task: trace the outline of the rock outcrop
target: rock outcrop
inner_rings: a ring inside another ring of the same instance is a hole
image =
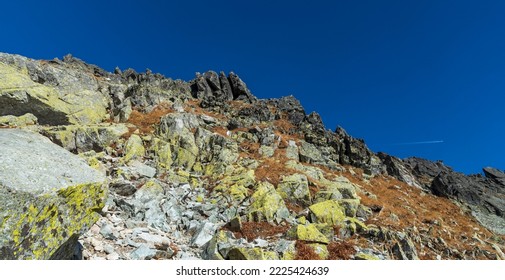
[[[99,212],[104,205],[106,197],[105,178],[99,173],[88,166],[84,160],[52,143],[47,139],[35,133],[14,129],[1,129],[0,134],[0,255],[0,259],[70,259],[78,257],[79,252],[77,240],[79,236],[88,230],[99,218]]]
[[[68,55],[61,60],[33,60],[16,55],[0,54],[0,259],[156,259],[253,259],[276,260],[305,259],[497,259],[503,255],[504,183],[504,173],[491,167],[484,170],[486,176],[465,176],[442,164],[417,158],[401,159],[382,153],[374,154],[361,139],[354,138],[339,126],[335,131],[327,130],[317,112],[308,113],[294,96],[263,100],[255,97],[242,79],[232,72],[228,75],[211,71],[200,74],[190,81],[173,80],[147,70],[143,73],[115,68],[113,74]]]

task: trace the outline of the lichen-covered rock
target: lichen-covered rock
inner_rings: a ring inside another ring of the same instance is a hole
[[[329,256],[329,252],[327,246],[328,245],[317,243],[306,244],[312,248],[317,255],[318,255],[321,260],[324,260],[328,258]]]
[[[312,144],[302,141],[302,143],[299,149],[299,153],[300,161],[303,162],[315,164],[320,164],[324,165],[326,162],[321,153],[317,148],[317,147]]]
[[[329,242],[328,238],[320,232],[316,226],[316,225],[312,224],[309,224],[305,225],[297,225],[292,228],[288,233],[289,236],[298,240],[310,242],[316,242],[326,244],[330,243]]]
[[[260,248],[251,248],[238,247],[231,249],[228,255],[229,260],[265,260],[264,251]]]
[[[107,118],[108,97],[99,91],[98,83],[91,73],[78,72],[72,75],[71,71],[62,64],[44,64],[40,61],[34,61],[23,57],[4,54],[0,54],[0,105],[0,115],[12,115],[19,116],[30,113],[36,116],[41,124],[59,125],[74,124],[87,124],[98,123]],[[33,80],[35,72],[39,73],[39,79]]]
[[[357,254],[356,255],[354,258],[356,260],[380,260],[380,258],[372,254],[364,253],[365,252],[361,252]]]
[[[38,123],[38,121],[37,117],[30,113],[26,113],[25,115],[19,116],[8,115],[6,116],[0,116],[0,127],[4,126],[9,127],[24,127],[30,125],[34,125]]]
[[[291,241],[283,239],[281,239],[276,242],[275,246],[275,250],[279,255],[281,260],[293,260],[295,259],[297,250],[296,249],[296,241]]]
[[[267,182],[262,182],[258,184],[255,193],[251,197],[251,204],[248,209],[247,213],[250,220],[258,221],[265,220],[269,222],[273,222],[274,221],[279,222],[289,217],[289,211],[286,207],[282,197],[278,194],[273,185]]]
[[[220,184],[219,184],[214,188],[213,193],[222,195],[229,198],[230,202],[241,203],[247,196],[248,198],[250,190],[255,184],[255,174],[254,170],[246,170],[242,168],[235,170],[233,175],[227,176],[222,179]]]
[[[298,202],[302,204],[307,206],[311,204],[311,196],[308,184],[308,181],[306,176],[302,174],[292,174],[294,175],[283,176],[276,191],[285,199],[294,202]]]
[[[328,200],[323,202],[322,202],[311,205],[309,208],[310,209],[313,222],[324,223],[332,225],[339,225],[346,219],[345,213],[345,209],[340,205],[338,201],[332,200]]]
[[[360,204],[360,200],[358,199],[340,199],[342,200],[338,200],[339,206],[340,204],[345,211],[346,216],[351,217],[355,217]]]
[[[123,162],[127,163],[128,162],[135,159],[141,159],[145,154],[145,150],[142,139],[138,135],[134,134],[133,135],[132,134],[126,143],[125,152],[125,154],[123,158],[122,157]]]
[[[80,153],[93,150],[96,151],[102,151],[104,150],[115,142],[117,142],[120,137],[128,132],[128,127],[123,124],[101,124],[97,125],[73,125],[63,126],[43,127],[40,129],[40,133],[47,137],[57,144],[72,152]]]
[[[151,149],[156,157],[156,161],[158,169],[163,170],[169,169],[172,165],[173,164],[172,153],[170,146],[170,144],[166,141],[162,140],[158,138],[155,138],[152,145]]]
[[[168,114],[162,118],[158,130],[159,138],[170,143],[172,152],[172,157],[176,166],[183,168],[188,171],[192,169],[197,160],[199,153],[199,149],[196,143],[194,134],[192,131],[199,127],[199,121],[195,115],[184,113]]]
[[[106,196],[105,179],[100,173],[91,168],[80,158],[52,143],[46,138],[35,133],[14,129],[1,129],[0,134],[0,208],[0,259],[73,259],[77,237],[89,228],[98,218],[98,213],[104,205]]]

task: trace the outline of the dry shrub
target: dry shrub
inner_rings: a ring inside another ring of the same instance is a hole
[[[295,244],[296,251],[295,260],[321,260],[320,256],[317,254],[313,248],[309,246],[305,243],[301,241],[296,241],[296,246]]]
[[[162,104],[156,106],[151,112],[145,113],[141,112],[137,110],[133,110],[127,122],[131,124],[135,125],[134,131],[138,129],[141,134],[148,134],[153,132],[155,128],[155,125],[159,124],[162,117],[175,111],[166,104]],[[130,135],[134,133],[130,131]]]
[[[192,99],[185,102],[184,110],[189,113],[195,114],[198,115],[206,115],[214,118],[220,120],[226,120],[227,118],[225,115],[207,110],[204,109],[200,107],[200,105],[201,101],[197,99]]]
[[[289,201],[285,201],[285,206],[286,204],[287,209],[295,213],[301,213],[305,208],[302,206],[295,203]]]
[[[266,239],[276,237],[276,236],[285,234],[289,229],[289,225],[273,225],[267,222],[242,222],[242,227],[240,231],[234,231],[236,238],[245,238],[249,241],[253,241],[255,239],[259,238]]]
[[[273,122],[274,127],[278,129],[281,133],[287,133],[292,132],[290,131],[296,127],[289,121],[285,119],[282,118],[274,121]]]
[[[218,126],[212,128],[212,132],[213,132],[225,137],[228,137],[228,133],[227,135],[228,129],[226,127]]]
[[[260,165],[256,170],[255,174],[257,181],[267,181],[277,187],[280,182],[282,177],[287,175],[291,175],[295,174],[299,172],[291,168],[286,167],[285,162],[281,160],[279,160],[274,157],[268,158],[263,160],[263,161]]]
[[[354,248],[353,244],[347,242],[341,241],[339,242],[331,242],[328,246],[329,255],[328,259],[331,260],[347,260],[351,259],[356,252]]]
[[[245,141],[241,142],[239,147],[240,149],[240,156],[243,158],[249,158],[258,159],[262,156],[259,153],[260,144],[258,143],[253,142],[249,141]]]

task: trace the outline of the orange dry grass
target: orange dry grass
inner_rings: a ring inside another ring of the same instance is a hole
[[[417,228],[419,236],[423,235],[431,239],[442,238],[450,248],[456,248],[459,252],[473,251],[476,246],[491,252],[495,251],[487,244],[481,244],[473,235],[477,235],[480,240],[488,240],[494,235],[483,227],[472,217],[448,199],[427,194],[416,188],[390,177],[376,177],[371,179],[369,184],[365,184],[360,179],[349,174],[343,174],[353,182],[360,185],[362,190],[374,194],[377,200],[361,194],[361,203],[369,207],[382,208],[380,212],[371,218],[367,223],[387,227],[399,231]],[[442,250],[443,246],[438,249],[433,249],[426,247],[422,248],[415,242],[421,258],[432,259],[436,258],[437,251]],[[396,215],[399,219],[392,218]]]
[[[235,231],[234,233],[236,238],[245,238],[249,241],[253,241],[255,239],[260,238],[265,239],[274,238],[284,234],[289,230],[289,226],[285,225],[273,225],[267,222],[242,222],[242,227],[240,231]]]
[[[293,169],[286,167],[285,163],[286,161],[284,157],[279,157],[274,155],[274,157],[268,158],[263,160],[260,165],[255,172],[256,179],[259,181],[267,181],[276,186],[278,185],[280,181],[283,176],[291,175],[299,172]]]
[[[218,126],[212,128],[212,132],[213,132],[225,137],[228,137],[228,133],[227,135],[228,129],[226,127]]]
[[[138,129],[142,134],[148,134],[153,132],[155,128],[154,127],[155,125],[160,123],[161,117],[173,112],[175,111],[167,105],[157,105],[151,112],[147,113],[143,113],[137,110],[133,110],[127,122],[134,125],[136,128],[132,130]],[[134,131],[130,131],[130,136],[132,132]]]
[[[296,253],[295,260],[321,260],[320,256],[315,252],[313,248],[301,241],[297,241],[295,246],[296,250]]]
[[[226,120],[227,117],[221,114],[214,112],[206,110],[200,107],[200,100],[196,99],[192,99],[185,102],[184,110],[189,113],[195,114],[198,115],[207,115],[219,120]]]
[[[280,119],[273,121],[273,123],[274,127],[278,129],[281,133],[290,133],[292,129],[296,128],[295,127],[291,122],[285,119]]]
[[[356,252],[352,243],[341,241],[339,242],[331,242],[328,246],[329,255],[328,259],[331,260],[347,260],[351,259]]]

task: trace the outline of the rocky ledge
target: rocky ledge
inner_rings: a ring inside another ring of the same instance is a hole
[[[138,73],[131,69],[109,72],[68,55],[61,60],[33,60],[19,55],[0,54],[0,259],[287,259],[504,259],[504,172],[490,168],[484,169],[485,175],[465,176],[440,163],[415,158],[401,159],[370,151],[363,140],[354,138],[339,127],[333,131],[327,130],[316,112],[308,114],[294,96],[265,100],[256,98],[238,75],[209,71],[188,82],[173,80],[152,72]]]

